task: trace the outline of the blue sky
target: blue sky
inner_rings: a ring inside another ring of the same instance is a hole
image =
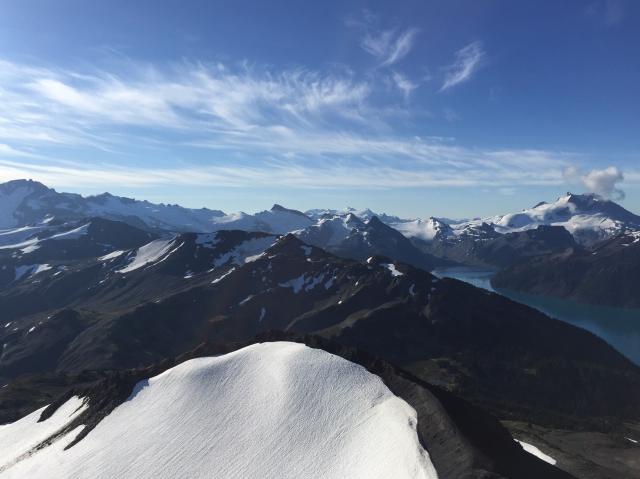
[[[160,1],[0,0],[0,181],[21,177],[35,178],[61,190],[88,194],[106,191],[138,198],[234,211],[264,209],[276,202],[299,209],[318,207],[365,207],[405,216],[473,216],[517,210],[568,191],[592,191],[618,199],[628,208],[640,213],[640,3],[630,0],[516,2],[510,1],[417,1],[395,2],[351,1]]]

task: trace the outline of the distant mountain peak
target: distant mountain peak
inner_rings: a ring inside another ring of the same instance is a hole
[[[276,203],[272,206],[271,211],[274,212],[284,212],[294,214],[305,217],[308,217],[304,213],[298,210],[290,209]]]
[[[49,191],[49,188],[45,185],[37,181],[30,179],[16,179],[0,184],[0,192],[9,193],[18,189],[19,188],[29,188],[35,191]]]

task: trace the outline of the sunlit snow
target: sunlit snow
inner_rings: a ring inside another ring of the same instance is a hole
[[[223,356],[193,359],[138,384],[131,397],[100,422],[85,438],[66,451],[62,448],[79,432],[78,428],[47,447],[27,455],[23,454],[64,425],[80,402],[76,399],[69,401],[49,420],[36,424],[39,411],[11,425],[0,427],[2,478],[58,479],[166,478],[187,477],[286,479],[290,478],[435,479],[437,475],[428,454],[418,441],[416,412],[404,401],[393,395],[380,379],[363,368],[339,357],[295,343],[256,344]]]

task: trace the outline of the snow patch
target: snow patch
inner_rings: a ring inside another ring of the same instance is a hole
[[[300,292],[304,285],[306,280],[305,278],[305,274],[303,274],[298,277],[279,284],[279,287],[292,288],[294,293],[297,294]]]
[[[396,267],[395,264],[389,263],[384,263],[380,265],[388,269],[393,277],[403,276],[404,273],[400,272]]]
[[[239,306],[242,306],[250,301],[254,296],[255,295],[249,295],[238,303]]]
[[[135,256],[131,262],[125,267],[115,272],[125,274],[146,266],[152,264],[159,262],[166,258],[171,253],[178,249],[182,244],[176,248],[172,249],[175,243],[175,238],[167,240],[156,240],[141,247],[136,250]]]
[[[536,447],[523,441],[516,439],[514,440],[519,443],[525,451],[552,465],[555,465],[557,461],[552,457],[546,454],[541,451]]]
[[[218,236],[217,238],[217,233],[209,233],[207,234],[198,234],[196,237],[195,244],[204,247],[209,248],[213,248],[219,241]]]
[[[235,269],[236,268],[231,268],[230,270],[226,272],[222,275],[218,277],[211,281],[211,284],[216,284],[223,280],[226,277],[232,273]]]
[[[118,250],[107,254],[98,258],[99,261],[108,261],[119,257],[126,253],[125,252],[125,251]]]
[[[230,262],[237,265],[242,265],[243,263],[250,262],[257,260],[265,250],[272,246],[276,240],[276,238],[271,236],[260,238],[256,238],[249,240],[243,242],[234,248],[214,260],[214,269]]]
[[[49,264],[38,264],[36,265],[21,265],[15,267],[15,274],[14,281],[18,281],[23,278],[28,276],[32,276],[53,269]]]
[[[307,276],[305,273],[300,276],[292,279],[283,283],[279,283],[279,286],[287,288],[288,287],[292,288],[294,293],[297,294],[303,289],[308,292],[312,290],[324,280],[325,274],[321,273],[314,276]],[[328,289],[326,285],[325,283],[325,288]]]
[[[76,239],[87,234],[88,233],[89,223],[86,224],[71,230],[51,236],[50,238],[44,238],[46,239],[67,240],[72,239]]]

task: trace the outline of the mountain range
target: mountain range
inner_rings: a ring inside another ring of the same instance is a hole
[[[508,422],[511,432],[522,441],[530,435],[517,424],[531,423],[550,431],[579,430],[621,438],[620,454],[627,454],[640,419],[640,368],[596,336],[496,294],[429,273],[432,269],[454,265],[480,265],[500,268],[493,282],[529,292],[604,300],[605,290],[580,278],[585,275],[611,281],[620,304],[637,293],[634,283],[623,285],[638,269],[636,217],[614,203],[586,195],[567,195],[551,205],[539,205],[519,216],[459,222],[408,220],[366,211],[313,210],[305,213],[278,206],[253,215],[159,205],[106,195],[85,198],[54,191],[30,180],[0,184],[0,309],[3,315],[0,327],[0,422],[8,423],[27,438],[0,467],[0,478],[59,464],[61,474],[78,474],[77,454],[55,458],[66,447],[92,456],[101,437],[121,437],[133,416],[141,427],[166,435],[152,419],[164,395],[209,397],[211,393],[189,380],[190,376],[233,377],[233,391],[261,391],[272,398],[292,387],[282,408],[302,407],[305,401],[325,401],[330,416],[337,398],[329,390],[352,387],[349,374],[329,380],[317,396],[299,395],[319,376],[304,370],[282,390],[261,389],[259,377],[294,378],[295,362],[254,375],[261,362],[248,353],[249,367],[225,358],[231,370],[249,371],[230,376],[204,357],[263,348],[260,343],[285,342],[257,356],[270,363],[298,342],[363,366],[389,389],[375,394],[394,394],[417,412],[417,422],[397,413],[376,415],[392,429],[399,421],[412,424],[403,440],[418,442],[416,457],[405,454],[399,462],[429,478],[434,469],[439,477],[572,477],[544,462],[551,460],[535,446],[549,449],[547,444],[523,444],[544,461],[524,452],[495,417]],[[632,460],[591,464],[588,457],[553,445],[553,454],[562,458],[559,467],[584,477],[634,477]],[[231,393],[215,403],[204,402],[190,409],[195,417],[218,405],[222,416],[234,414],[219,401],[238,402]],[[362,411],[350,403],[344,431],[353,431]],[[318,368],[331,359],[301,349],[301,358],[318,357]],[[154,450],[145,441],[133,442],[132,451]],[[167,407],[167,421],[179,421],[180,413]],[[189,448],[175,443],[176,457],[185,457]],[[322,426],[327,418],[309,418],[311,429]],[[575,433],[570,447],[590,442]],[[211,434],[225,437],[218,424],[210,424]],[[258,400],[245,402],[248,412],[260,407]],[[57,412],[80,407],[75,414],[58,417]],[[121,416],[121,407],[126,401],[132,416]],[[165,384],[138,396],[150,384]],[[165,375],[176,376],[176,382],[163,383]],[[151,456],[153,464],[163,464],[161,456]],[[240,427],[229,419],[229,432]],[[290,436],[273,436],[286,444]],[[561,271],[577,271],[574,276],[563,276]],[[64,435],[50,436],[62,427]]]
[[[348,208],[344,210],[318,209],[301,212],[275,204],[271,209],[252,214],[242,212],[227,214],[219,210],[185,208],[178,205],[157,204],[105,194],[85,197],[76,194],[60,193],[33,180],[15,180],[0,185],[0,230],[42,224],[55,220],[59,222],[96,217],[118,220],[148,229],[189,232],[211,232],[223,229],[234,229],[282,234],[306,228],[326,219],[356,217],[366,223],[374,217],[409,237],[426,241],[459,236],[474,236],[485,237],[489,230],[496,234],[514,233],[534,229],[540,226],[561,226],[571,233],[577,242],[586,245],[615,236],[625,230],[640,230],[640,218],[614,202],[592,194],[579,195],[568,193],[551,203],[542,202],[531,208],[519,212],[472,220],[448,220],[432,217],[428,219],[406,219],[382,213],[375,213],[369,209],[359,210]]]

